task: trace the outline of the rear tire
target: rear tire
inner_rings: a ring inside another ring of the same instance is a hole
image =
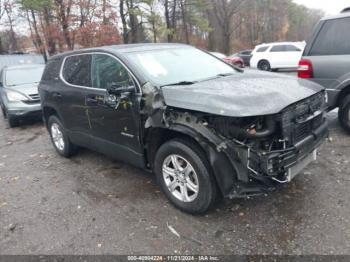
[[[270,63],[266,60],[263,60],[259,62],[258,65],[258,69],[264,71],[271,71],[271,67]]]
[[[350,133],[350,95],[347,95],[342,101],[339,107],[338,116],[340,123],[341,126],[349,133]]]
[[[209,164],[205,155],[196,143],[183,139],[174,139],[167,142],[160,147],[156,154],[154,166],[154,170],[159,184],[163,192],[174,206],[185,212],[192,214],[200,214],[206,212],[214,204],[217,197],[217,187]]]
[[[72,143],[70,141],[67,133],[61,122],[57,116],[54,115],[49,117],[48,123],[48,127],[52,143],[56,150],[60,155],[65,157],[68,158],[73,155],[77,153],[77,147]]]

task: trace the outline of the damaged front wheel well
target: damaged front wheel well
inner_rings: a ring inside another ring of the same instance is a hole
[[[200,145],[195,139],[190,136],[180,132],[163,128],[149,128],[151,129],[147,130],[145,142],[146,157],[147,157],[146,161],[148,165],[149,168],[153,169],[153,165],[155,156],[157,151],[160,147],[162,145],[168,141],[169,141],[175,138],[178,138],[190,141],[195,143],[204,151]]]

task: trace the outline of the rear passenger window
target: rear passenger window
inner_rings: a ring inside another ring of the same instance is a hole
[[[128,72],[124,66],[117,60],[111,56],[102,54],[93,55],[92,64],[92,82],[94,88],[106,89],[114,85],[121,87],[126,87],[134,85]]]
[[[256,52],[265,52],[269,47],[270,46],[266,46],[258,48]]]
[[[349,32],[350,24],[350,17],[346,17],[348,18],[344,18],[333,20],[329,20],[325,22],[314,43],[310,52],[310,56],[325,55],[345,55],[350,54],[350,30]]]
[[[91,55],[74,55],[76,56],[71,56],[66,58],[64,65],[62,75],[63,73],[63,77],[69,84],[87,87],[91,87]]]
[[[284,45],[275,45],[277,46],[273,46],[270,51],[271,52],[285,52],[286,50],[286,46]]]

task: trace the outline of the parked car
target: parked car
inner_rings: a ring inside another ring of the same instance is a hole
[[[44,66],[45,62],[44,58],[42,55],[30,54],[10,54],[6,55],[0,55],[0,71],[3,67],[13,65],[24,65],[39,64],[43,64]]]
[[[14,127],[18,125],[20,119],[24,117],[33,116],[40,116],[42,111],[41,112],[40,98],[38,92],[38,87],[45,65],[37,64],[38,65],[31,64],[33,65],[19,65],[5,66],[0,72],[0,104],[3,115],[8,122],[10,127]]]
[[[234,56],[227,57],[227,56],[221,53],[217,52],[210,52],[211,54],[220,59],[232,65],[241,68],[245,68],[243,60],[240,57]]]
[[[226,55],[222,53],[218,52],[211,52],[209,53],[216,57],[222,60],[224,60],[226,57]]]
[[[339,107],[338,114],[341,126],[350,133],[350,34],[348,29],[350,28],[350,11],[338,15],[322,19],[316,27],[314,32],[304,51],[303,56],[299,63],[298,74],[300,78],[305,78],[324,86],[328,94],[328,111]]]
[[[257,68],[264,71],[276,71],[279,69],[297,69],[299,61],[302,55],[304,49],[305,43],[301,42],[281,42],[279,43],[275,43],[263,44],[256,46],[252,53],[252,56],[250,62],[250,66],[253,68]]]
[[[229,56],[224,59],[224,61],[233,65],[240,68],[244,68],[245,66],[243,59],[237,56]]]
[[[161,188],[172,204],[184,211],[191,213],[203,213],[214,204],[218,196],[233,198],[266,193],[280,184],[288,182],[316,157],[316,151],[327,135],[327,125],[324,114],[325,100],[325,91],[317,84],[287,76],[258,72],[243,72],[194,47],[178,44],[137,44],[112,46],[75,51],[54,56],[48,62],[39,89],[45,121],[54,147],[60,155],[68,157],[77,152],[77,146],[86,147],[155,173]]]
[[[238,57],[242,59],[243,60],[243,64],[247,66],[251,66],[250,65],[251,54],[253,50],[244,50],[242,51],[241,51],[230,56],[228,57]]]

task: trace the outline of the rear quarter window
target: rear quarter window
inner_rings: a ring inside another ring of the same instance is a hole
[[[62,72],[62,76],[67,83],[74,85],[86,87],[90,87],[92,86],[91,75],[91,59],[92,59],[91,55],[72,55],[74,56],[70,56],[65,59]]]
[[[301,49],[293,45],[286,45],[286,51],[289,52],[300,52],[301,50]]]
[[[55,59],[51,59],[47,62],[42,78],[42,80],[46,81],[50,81],[54,80],[59,77],[60,68],[61,64],[61,59],[57,59],[59,58]]]
[[[330,20],[326,21],[321,28],[320,32],[317,36],[309,54],[311,56],[334,55],[350,55],[350,30],[349,32],[350,24],[350,16],[345,18]]]
[[[270,51],[271,52],[285,52],[286,50],[286,46],[284,45],[275,45],[277,46],[273,46]]]

